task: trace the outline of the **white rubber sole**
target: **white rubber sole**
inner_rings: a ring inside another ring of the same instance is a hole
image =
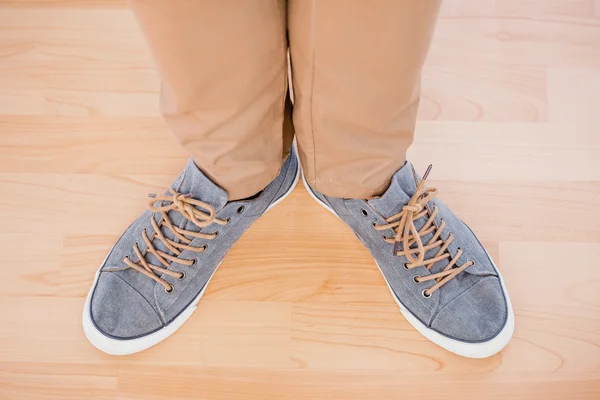
[[[190,317],[194,312],[208,285],[221,263],[215,269],[215,270],[207,282],[202,290],[186,309],[168,325],[161,329],[153,333],[146,336],[134,339],[121,340],[112,338],[105,335],[97,329],[91,318],[91,311],[90,307],[92,294],[99,278],[101,267],[97,271],[92,285],[86,299],[83,311],[82,322],[84,332],[90,343],[99,350],[111,355],[126,355],[135,353],[149,348],[159,343],[167,338],[180,328]],[[285,199],[293,190],[297,185],[300,175],[300,166],[298,161],[298,166],[294,180],[288,191],[266,209],[263,215]],[[101,265],[106,261],[106,257]]]
[[[486,342],[470,343],[452,339],[445,336],[426,326],[407,310],[397,297],[386,279],[386,283],[402,314],[413,327],[429,340],[443,348],[458,355],[470,358],[487,358],[501,351],[508,343],[512,337],[514,330],[514,314],[511,302],[506,289],[503,278],[494,263],[494,267],[498,273],[504,294],[506,299],[508,316],[504,328],[493,338]],[[314,195],[303,174],[302,175],[303,184],[312,198],[319,204],[334,215],[341,220],[334,210]],[[382,274],[381,267],[376,263]]]

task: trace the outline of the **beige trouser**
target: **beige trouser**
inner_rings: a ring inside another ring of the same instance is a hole
[[[412,141],[420,95],[420,74],[431,40],[440,0],[132,0],[131,4],[154,54],[162,80],[161,108],[167,122],[201,169],[228,192],[230,200],[251,196],[261,190],[277,175],[292,138],[291,122],[286,118],[287,66],[288,32],[294,97],[293,123],[304,173],[311,186],[329,196],[366,199],[385,190],[393,173],[403,165],[407,149]]]

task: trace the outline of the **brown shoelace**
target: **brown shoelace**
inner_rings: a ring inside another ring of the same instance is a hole
[[[211,240],[219,234],[215,233],[208,234],[186,230],[173,225],[168,215],[168,211],[177,211],[199,228],[207,227],[213,223],[220,225],[226,225],[229,221],[216,218],[216,211],[211,205],[177,192],[169,188],[171,195],[156,196],[150,194],[149,210],[161,213],[162,219],[158,224],[153,216],[150,221],[154,230],[150,238],[145,229],[142,233],[143,240],[147,246],[146,252],[141,253],[137,241],[133,248],[139,260],[136,264],[127,257],[122,260],[129,266],[161,284],[168,293],[174,289],[170,284],[160,277],[162,273],[179,279],[183,278],[184,274],[168,270],[170,262],[191,266],[196,263],[196,259],[183,259],[178,257],[183,250],[187,250],[201,253],[206,249],[206,245],[195,247],[189,244],[193,241],[185,236]],[[153,242],[155,238],[159,239],[175,256],[154,248]],[[160,228],[164,225],[181,241],[179,242],[166,238]],[[151,252],[163,266],[154,265],[145,260],[145,255]],[[195,207],[200,207],[208,212],[204,212]],[[159,206],[154,205],[159,202]]]
[[[430,270],[436,262],[449,258],[448,264],[442,271],[423,277],[415,277],[415,284],[434,279],[437,283],[432,287],[422,292],[425,297],[429,297],[438,289],[474,263],[471,259],[460,266],[456,264],[463,252],[459,247],[454,258],[447,250],[454,238],[451,232],[446,240],[440,237],[446,225],[445,221],[441,221],[439,228],[435,223],[435,218],[438,213],[437,205],[430,211],[426,206],[438,193],[436,188],[426,188],[424,184],[432,166],[430,165],[418,185],[408,204],[403,207],[401,212],[386,219],[387,224],[378,225],[374,224],[376,230],[394,229],[395,237],[384,236],[384,241],[394,244],[394,254],[398,256],[405,256],[409,261],[403,265],[407,269],[423,266]],[[414,221],[428,214],[429,218],[420,230],[416,229]],[[435,256],[425,260],[426,251],[439,247]],[[421,237],[434,232],[430,240],[424,245]],[[402,243],[403,250],[399,251],[399,243]]]

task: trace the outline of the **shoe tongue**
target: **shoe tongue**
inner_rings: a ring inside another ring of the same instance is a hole
[[[227,202],[227,193],[221,188],[214,183],[198,168],[194,162],[190,159],[185,169],[174,182],[171,187],[178,192],[184,194],[190,194],[195,199],[206,203],[212,206],[217,212],[223,208]],[[176,210],[170,210],[167,214],[172,224],[180,228],[192,231],[199,231],[198,227]],[[164,224],[160,230],[166,238],[178,242],[180,241]],[[152,241],[155,248],[171,255],[171,251],[157,238]],[[158,259],[152,253],[147,253],[145,257],[147,261],[155,265],[161,265]],[[161,213],[155,213],[153,217],[158,223],[161,218]],[[198,207],[202,212],[208,212],[204,208]],[[165,194],[169,195],[168,190]]]
[[[388,218],[400,212],[403,206],[407,204],[416,191],[416,183],[412,165],[407,161],[403,167],[398,170],[393,176],[389,187],[381,196],[368,200],[368,203],[384,217]]]
[[[409,162],[406,162],[404,166],[394,174],[390,186],[382,196],[368,200],[368,203],[384,217],[388,218],[400,212],[403,206],[407,204],[416,191],[417,185],[417,179],[420,179]],[[439,272],[447,265],[447,261],[439,261],[432,266],[430,272],[435,273]],[[429,217],[426,215],[414,221],[416,230],[421,230]],[[425,259],[433,258],[436,254],[439,248],[437,247],[427,251],[425,255]],[[434,233],[430,233],[420,238],[425,245],[433,237]],[[400,245],[400,251],[404,247]]]
[[[196,165],[191,158],[186,167],[182,173],[173,184],[172,188],[178,192],[184,194],[190,194],[193,198],[209,204],[218,211],[224,207],[227,202],[227,193],[221,188],[210,180]]]

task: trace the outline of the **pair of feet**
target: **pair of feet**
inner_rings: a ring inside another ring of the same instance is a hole
[[[86,300],[83,313],[83,325],[86,336],[95,347],[107,353],[117,355],[131,354],[153,346],[174,333],[193,313],[211,278],[229,249],[258,218],[286,197],[294,188],[300,175],[299,162],[294,150],[284,163],[278,176],[258,195],[250,199],[228,202],[226,193],[206,177],[191,160],[178,178],[164,195],[150,198],[149,209],[132,224],[114,246],[98,271]],[[502,349],[511,338],[514,327],[513,310],[501,276],[488,254],[470,229],[436,198],[437,191],[424,185],[426,174],[421,180],[408,162],[393,176],[390,186],[382,196],[368,200],[333,198],[319,193],[304,182],[308,191],[315,200],[347,224],[372,254],[404,316],[425,337],[444,348],[462,356],[479,358],[491,356]]]

